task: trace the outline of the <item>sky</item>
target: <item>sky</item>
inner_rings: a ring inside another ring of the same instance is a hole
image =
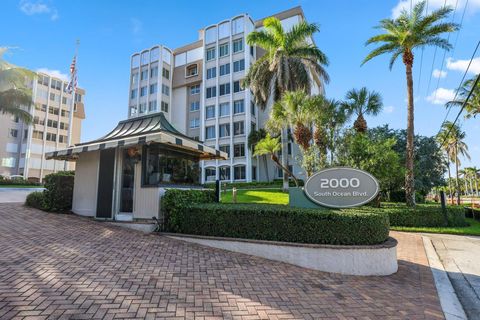
[[[327,69],[332,81],[326,86],[326,95],[330,98],[343,99],[348,89],[365,87],[383,94],[384,109],[380,115],[366,118],[369,127],[386,124],[395,129],[404,129],[406,125],[406,83],[404,66],[400,58],[390,72],[388,65],[389,57],[376,58],[361,67],[362,60],[374,47],[365,47],[365,40],[378,33],[375,27],[381,19],[396,17],[403,8],[408,9],[419,0],[314,0],[292,1],[279,0],[245,1],[192,1],[182,0],[170,1],[18,0],[2,0],[2,17],[0,21],[0,47],[11,47],[4,58],[17,65],[66,77],[74,54],[76,39],[80,41],[77,63],[79,85],[86,90],[85,104],[87,117],[82,126],[82,142],[95,139],[107,133],[121,120],[127,118],[130,55],[158,43],[174,49],[197,40],[199,29],[245,12],[256,20],[299,5],[303,8],[307,21],[319,24],[320,32],[314,36],[315,43],[329,57],[330,63]],[[459,109],[452,109],[448,116],[444,104],[453,97],[480,37],[480,0],[428,0],[429,10],[439,8],[445,3],[456,9],[449,19],[462,24],[460,31],[450,35],[449,40],[454,47],[450,52],[429,48],[415,51],[414,73],[415,125],[416,134],[431,136],[437,133],[445,117],[453,121]],[[462,166],[480,166],[480,118],[464,120],[461,115],[460,122],[467,136],[466,141],[470,150],[471,160],[463,159]],[[470,68],[468,79],[480,72],[480,48]]]

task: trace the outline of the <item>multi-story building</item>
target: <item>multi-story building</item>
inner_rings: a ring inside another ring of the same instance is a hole
[[[41,73],[37,73],[35,79],[31,84],[33,101],[30,110],[34,120],[33,125],[27,125],[17,118],[7,114],[0,115],[0,175],[9,177],[14,176],[23,176],[26,180],[41,181],[47,174],[59,171],[74,169],[74,162],[69,162],[58,160],[45,160],[44,153],[68,147],[70,138],[70,145],[80,143],[81,125],[85,118],[84,103],[85,91],[78,87],[73,101],[74,109],[71,113],[72,103],[72,94],[67,92],[66,88],[69,82]]]
[[[269,115],[269,106],[264,110],[260,110],[255,104],[251,91],[242,87],[242,81],[251,65],[263,54],[262,50],[248,45],[246,38],[249,33],[262,28],[264,19],[254,20],[247,14],[242,14],[206,27],[199,31],[199,40],[174,50],[158,45],[132,55],[128,114],[130,118],[157,112],[163,112],[176,129],[218,150],[226,152],[229,156],[229,160],[218,160],[202,161],[202,183],[219,179],[225,181],[242,181],[269,180],[282,177],[282,172],[265,159],[253,156],[247,142],[250,132],[263,127]],[[301,8],[297,7],[274,15],[279,19],[287,30],[305,18]],[[303,177],[302,169],[298,165],[296,159],[299,150],[296,145],[289,143],[288,152],[288,164],[297,176]],[[314,88],[313,92],[318,92],[318,88]]]

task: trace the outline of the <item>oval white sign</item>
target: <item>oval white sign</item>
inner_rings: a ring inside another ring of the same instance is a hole
[[[360,206],[373,200],[377,195],[379,191],[379,185],[376,179],[370,174],[364,171],[352,168],[342,167],[336,167],[323,170],[313,175],[307,179],[304,187],[304,191],[308,198],[319,205],[332,208],[346,208]]]

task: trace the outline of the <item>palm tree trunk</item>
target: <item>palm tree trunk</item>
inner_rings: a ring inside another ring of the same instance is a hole
[[[407,89],[408,110],[407,129],[406,158],[406,169],[405,184],[406,202],[407,206],[414,207],[415,205],[415,195],[414,172],[414,109],[413,86],[412,68],[413,62],[413,55],[411,51],[404,53],[404,60],[406,67]]]
[[[448,164],[448,173],[449,181],[448,179],[449,189],[449,196],[451,200],[451,204],[453,205],[454,204],[453,189],[451,184],[452,184],[451,172],[450,167],[450,161]]]
[[[469,177],[470,191],[471,196],[472,196],[474,195],[473,184],[471,177],[470,179]]]
[[[281,167],[282,165],[283,179],[283,191],[288,191],[289,187],[289,177],[288,172],[283,169],[284,168],[288,168],[288,138],[287,131],[286,129],[282,129],[281,133],[282,149],[282,156],[281,161],[282,159]]]
[[[266,177],[267,181],[270,181],[269,176],[268,168],[267,159],[266,155],[263,155],[262,157],[265,169]]]
[[[286,167],[281,164],[277,156],[273,154],[271,154],[271,159],[287,176],[288,177],[292,177],[297,187],[299,187],[299,185],[298,180],[290,170]],[[285,190],[288,191],[288,190],[289,189]]]
[[[460,205],[461,200],[460,197],[460,189],[459,176],[459,172],[458,153],[458,147],[456,142],[455,144],[455,157],[456,175],[456,179],[457,205]]]
[[[479,196],[480,194],[478,187],[478,178],[475,178],[475,183],[476,195]]]

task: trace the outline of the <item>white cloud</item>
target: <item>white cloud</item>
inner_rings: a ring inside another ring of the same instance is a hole
[[[465,60],[455,60],[451,58],[447,58],[447,62],[446,67],[450,70],[452,70],[464,72],[467,68],[470,61],[469,59]],[[476,74],[480,73],[480,57],[477,57],[472,60],[470,67],[468,72],[472,74]]]
[[[59,17],[58,11],[55,7],[47,5],[46,3],[40,0],[38,1],[21,0],[20,3],[20,10],[27,15],[31,16],[33,15],[44,14],[49,15],[51,20],[54,21],[58,19]]]
[[[68,81],[69,79],[68,75],[58,70],[53,70],[46,68],[40,68],[36,70],[38,72],[47,74],[53,77],[55,77],[65,81]]]
[[[390,105],[391,106],[387,106],[384,108],[384,112],[387,113],[393,113],[393,112],[395,109],[395,107]]]
[[[436,69],[432,72],[433,77],[438,78],[445,78],[447,76],[447,72],[445,71],[440,70]]]
[[[453,89],[439,88],[438,89],[434,91],[427,97],[426,96],[426,100],[433,104],[444,104],[454,99],[455,95],[455,91]]]
[[[143,24],[139,19],[135,18],[131,18],[130,20],[131,24],[132,32],[134,35],[138,35],[142,30],[143,28]]]
[[[428,0],[428,12],[441,8],[445,4],[453,8],[457,5],[457,10],[462,10],[467,2],[467,0],[458,0],[458,5],[456,0]],[[411,0],[400,0],[397,4],[391,11],[391,18],[397,18],[403,10],[410,11],[411,5]],[[476,11],[480,9],[480,0],[468,0],[467,13],[472,14],[476,12]],[[413,6],[422,0],[413,0],[412,3]]]

